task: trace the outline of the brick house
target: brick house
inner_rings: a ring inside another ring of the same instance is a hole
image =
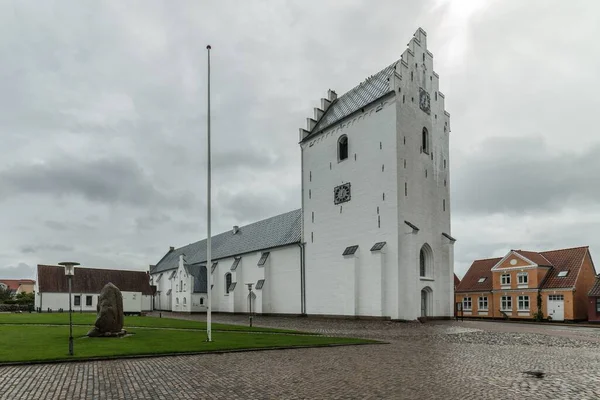
[[[591,322],[600,322],[600,274],[596,278],[595,284],[589,292],[588,295],[588,320]]]
[[[502,258],[475,260],[456,290],[455,296],[456,302],[462,304],[463,315],[467,317],[533,319],[538,310],[543,313],[543,318],[558,321],[568,321],[588,320],[588,295],[595,282],[596,272],[588,246],[575,248],[539,252],[512,250]]]

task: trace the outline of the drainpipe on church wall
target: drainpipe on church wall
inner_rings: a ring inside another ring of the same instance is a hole
[[[304,247],[304,243],[298,243],[300,250],[300,268],[301,302],[301,314],[306,316],[306,302],[305,279],[305,266]]]

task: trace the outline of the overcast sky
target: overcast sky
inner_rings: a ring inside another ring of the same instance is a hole
[[[1,1],[0,6],[0,278],[35,278],[35,264],[75,260],[87,266],[145,270],[157,262],[172,245],[177,247],[205,238],[206,44],[212,44],[214,233],[300,207],[300,157],[297,132],[329,87],[341,94],[399,58],[417,27],[424,27],[451,118],[451,145],[452,235],[458,239],[455,246],[455,271],[462,276],[474,258],[502,257],[510,248],[537,250],[589,245],[593,256],[600,257],[600,139],[597,120],[600,82],[599,3],[538,0],[472,1],[274,1]]]

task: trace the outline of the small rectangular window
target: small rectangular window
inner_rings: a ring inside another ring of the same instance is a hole
[[[481,277],[478,281],[478,283],[482,283],[486,281],[486,277]]]
[[[486,297],[479,297],[478,302],[479,300],[478,309],[481,311],[487,311],[488,309],[488,298]]]
[[[521,272],[517,274],[518,283],[519,285],[528,284],[528,273],[526,272]]]
[[[88,296],[90,295],[86,296],[86,306],[92,306],[93,302],[93,296]]]
[[[311,216],[312,223],[314,223],[314,211],[313,213],[312,211]]]
[[[511,278],[510,274],[503,274],[501,277],[501,285],[510,285],[511,283]]]
[[[380,221],[380,217],[378,214],[378,228],[382,227],[381,226]]]
[[[257,281],[255,288],[259,290],[262,289],[265,281],[265,279],[261,279]]]
[[[313,232],[311,232],[311,243],[315,242],[314,241]]]
[[[407,184],[405,181],[405,198],[407,195]]]
[[[74,305],[76,306],[80,306],[81,304],[81,296],[79,295],[75,295],[74,298]]]
[[[567,276],[569,271],[561,271],[558,273],[558,277],[565,277]]]
[[[311,191],[309,188],[309,199],[311,199]]]
[[[466,311],[471,311],[472,309],[472,298],[470,297],[467,297],[463,298],[463,310]]]
[[[443,198],[443,210],[445,213],[446,209],[445,198],[444,200]]]
[[[529,296],[518,296],[518,310],[521,311],[529,311],[530,306],[529,305]]]

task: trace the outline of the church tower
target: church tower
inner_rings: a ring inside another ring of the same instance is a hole
[[[419,317],[450,317],[453,313],[453,240],[450,229],[450,197],[449,150],[450,116],[444,109],[444,96],[439,90],[439,78],[433,67],[433,54],[427,50],[427,34],[419,27],[398,60],[340,96],[330,89],[307,122],[306,129],[300,129],[300,143],[302,155],[302,241],[304,245],[304,301],[306,314],[375,316],[412,321]]]

